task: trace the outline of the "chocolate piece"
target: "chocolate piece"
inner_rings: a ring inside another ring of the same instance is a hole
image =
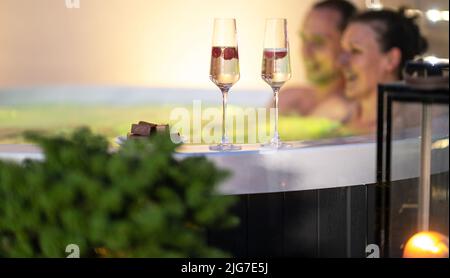
[[[145,124],[132,124],[131,131],[132,134],[137,135],[149,136],[151,134],[152,130],[152,126]]]
[[[147,125],[152,127],[156,127],[158,125],[156,124],[143,121],[139,121],[138,124],[141,125]]]
[[[127,139],[140,139],[147,138],[147,136],[132,134],[134,133],[128,133],[127,135]]]
[[[169,126],[168,124],[165,124],[161,125],[157,125],[156,128],[156,132],[167,132],[169,130]]]
[[[138,124],[132,124],[131,131],[131,133],[128,133],[127,136],[128,139],[139,138],[145,138],[153,135],[156,133],[164,132],[168,132],[169,130],[169,125],[167,124],[160,124],[162,125],[147,122],[143,121],[139,121]]]

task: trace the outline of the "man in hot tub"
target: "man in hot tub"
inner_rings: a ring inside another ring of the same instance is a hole
[[[294,114],[304,116],[308,116],[326,118],[343,123],[349,120],[351,116],[351,101],[346,98],[344,93],[345,83],[345,79],[339,63],[340,55],[342,50],[340,42],[343,33],[351,17],[356,14],[356,8],[349,2],[342,0],[325,0],[315,4],[308,13],[303,24],[300,34],[302,41],[302,55],[307,79],[311,86],[309,87],[288,87],[280,92],[280,113],[286,115]]]

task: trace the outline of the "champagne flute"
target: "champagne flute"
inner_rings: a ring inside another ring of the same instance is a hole
[[[264,46],[262,62],[262,70],[261,75],[263,80],[272,88],[274,96],[273,100],[275,112],[275,121],[274,134],[269,143],[261,145],[264,147],[275,148],[276,149],[289,146],[281,141],[278,131],[278,101],[280,88],[291,78],[291,72],[289,52],[289,45],[287,35],[287,20],[283,18],[277,18],[273,19],[266,19]]]
[[[222,130],[222,135],[221,144],[210,146],[210,150],[219,151],[228,151],[241,150],[240,146],[233,145],[229,140],[227,135],[226,116],[228,94],[230,89],[240,78],[238,50],[236,32],[236,20],[231,18],[229,19],[215,19],[214,24],[210,70],[210,80],[217,85],[221,91],[223,99]]]

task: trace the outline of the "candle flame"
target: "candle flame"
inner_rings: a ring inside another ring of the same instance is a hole
[[[448,238],[440,233],[434,232],[420,232],[411,237],[408,241],[405,247],[403,257],[408,258],[427,258],[435,257],[433,258],[442,257],[448,257]]]

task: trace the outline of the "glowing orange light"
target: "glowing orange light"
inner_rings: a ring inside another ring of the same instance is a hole
[[[406,258],[449,258],[448,238],[440,233],[434,232],[421,232],[416,234],[408,240],[404,250],[403,257]]]

